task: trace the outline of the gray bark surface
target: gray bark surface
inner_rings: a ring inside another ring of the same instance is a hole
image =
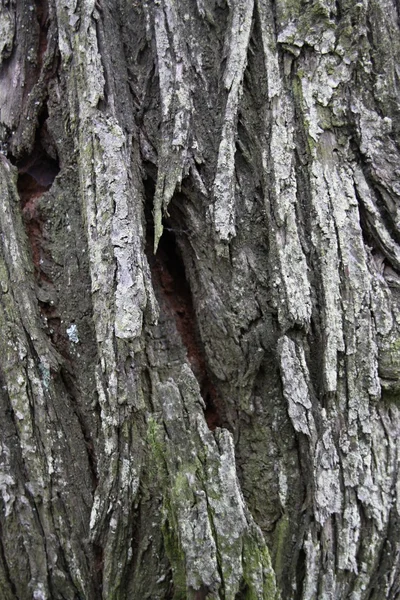
[[[398,481],[400,449],[400,103],[400,6],[398,0],[129,0],[1,0],[0,11],[0,598],[6,600],[182,600],[394,600],[400,597],[400,487]]]

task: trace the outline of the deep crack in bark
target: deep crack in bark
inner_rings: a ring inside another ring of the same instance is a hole
[[[146,252],[152,275],[153,284],[157,293],[161,295],[173,316],[176,326],[187,352],[188,359],[194,374],[199,384],[201,393],[206,407],[204,411],[206,421],[210,431],[222,426],[221,404],[216,390],[209,375],[197,323],[195,310],[193,304],[190,286],[186,276],[184,264],[176,237],[176,233],[180,234],[186,230],[184,224],[166,221],[164,225],[163,235],[160,240],[156,255],[153,254],[153,246],[154,230],[152,218],[147,218],[147,229]]]

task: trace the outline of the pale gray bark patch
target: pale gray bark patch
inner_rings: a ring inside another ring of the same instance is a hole
[[[245,70],[254,3],[253,1],[233,0],[230,4],[230,17],[227,34],[225,40],[224,56],[226,60],[225,71],[223,77],[223,83],[227,92],[227,96],[216,169],[216,173],[213,188],[214,201],[213,216],[218,240],[227,243],[235,233],[235,195],[236,191],[235,170],[235,148],[237,115],[242,86],[243,75]]]
[[[315,439],[315,425],[311,409],[312,405],[309,390],[309,375],[305,360],[304,352],[301,347],[296,347],[296,343],[284,336],[278,343],[278,350],[280,357],[280,366],[283,383],[283,393],[288,403],[288,411],[295,430]]]
[[[153,211],[155,231],[154,242],[154,251],[156,251],[162,232],[162,222],[163,214],[167,213],[168,206],[176,189],[180,184],[188,165],[188,149],[190,141],[190,123],[192,118],[193,108],[189,83],[191,66],[187,55],[184,36],[188,34],[188,28],[183,24],[190,19],[190,13],[178,8],[174,3],[164,2],[155,5],[145,2],[148,21],[153,20],[155,46],[156,46],[162,122],[162,130],[161,141],[158,154],[159,173],[154,198],[154,207]]]

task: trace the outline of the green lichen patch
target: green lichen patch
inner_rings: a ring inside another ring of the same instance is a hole
[[[259,531],[253,528],[252,535],[246,536],[243,543],[243,578],[247,587],[246,596],[246,600],[278,600],[280,596],[276,586],[276,580],[274,571],[272,567],[270,553]]]
[[[288,516],[284,515],[279,521],[276,526],[274,533],[273,560],[274,570],[276,574],[278,581],[283,576],[283,572],[285,563],[285,553],[287,549],[288,540],[288,536],[290,529],[290,525]]]

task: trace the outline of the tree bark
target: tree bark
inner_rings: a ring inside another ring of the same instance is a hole
[[[5,600],[225,599],[230,600],[393,600],[400,597],[400,490],[398,480],[400,448],[400,147],[400,3],[396,0],[180,0],[2,0],[0,16],[0,356],[0,597]]]

